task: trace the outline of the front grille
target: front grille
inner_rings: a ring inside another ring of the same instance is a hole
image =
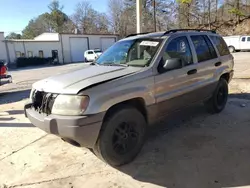
[[[32,94],[32,101],[34,109],[40,113],[43,113],[47,115],[50,115],[52,110],[53,105],[55,100],[58,95],[57,94],[49,93],[44,92],[35,90]]]

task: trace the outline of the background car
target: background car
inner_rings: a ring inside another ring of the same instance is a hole
[[[85,62],[93,61],[99,57],[102,53],[103,52],[99,49],[95,49],[93,50],[89,50],[85,51],[84,55],[85,59]]]

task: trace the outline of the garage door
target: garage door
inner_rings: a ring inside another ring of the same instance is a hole
[[[71,56],[72,62],[77,62],[84,61],[84,53],[87,49],[88,51],[88,42],[87,38],[70,38],[70,46]]]
[[[101,47],[103,51],[104,51],[114,44],[115,42],[115,38],[101,38]]]

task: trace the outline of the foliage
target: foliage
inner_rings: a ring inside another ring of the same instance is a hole
[[[96,11],[91,5],[89,0],[83,0],[77,4],[74,13],[68,17],[63,11],[63,7],[58,0],[53,0],[48,6],[48,12],[45,13],[31,20],[23,31],[23,38],[31,39],[44,32],[75,33],[75,32],[83,34],[96,34],[113,33],[118,34],[122,37],[136,32],[136,0],[109,0],[107,14]],[[142,32],[147,32],[154,31],[154,22],[156,22],[156,31],[162,31],[177,28],[200,28],[215,29],[224,23],[226,24],[230,21],[233,21],[233,24],[239,24],[241,20],[250,16],[250,6],[248,2],[250,0],[142,0]],[[154,20],[154,11],[156,14],[156,20]],[[9,37],[20,37],[13,35]]]
[[[9,39],[21,39],[22,35],[21,37],[21,34],[18,34],[14,32],[12,32],[4,38]]]
[[[243,12],[236,8],[232,8],[231,10],[230,8],[228,12],[239,16],[245,16]]]
[[[63,6],[60,5],[59,1],[55,0],[50,3],[48,7],[50,11],[51,12],[42,14],[36,18],[30,20],[28,24],[22,32],[23,34],[22,38],[27,39],[32,39],[37,36],[45,32],[57,32],[61,33],[72,32],[74,31],[74,25],[73,23],[66,14],[62,11],[63,7]]]
[[[82,1],[76,5],[75,13],[72,16],[72,20],[80,32],[80,33],[84,34],[93,33],[100,33],[104,34],[105,33],[109,33],[109,22],[107,17],[106,14],[97,12],[97,11],[93,9],[88,1]]]

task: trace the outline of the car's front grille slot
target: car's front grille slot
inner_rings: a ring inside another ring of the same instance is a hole
[[[52,110],[53,105],[55,100],[58,95],[56,94],[48,93],[40,91],[35,90],[32,95],[32,100],[34,109],[40,113],[46,113],[44,114],[50,115]]]

